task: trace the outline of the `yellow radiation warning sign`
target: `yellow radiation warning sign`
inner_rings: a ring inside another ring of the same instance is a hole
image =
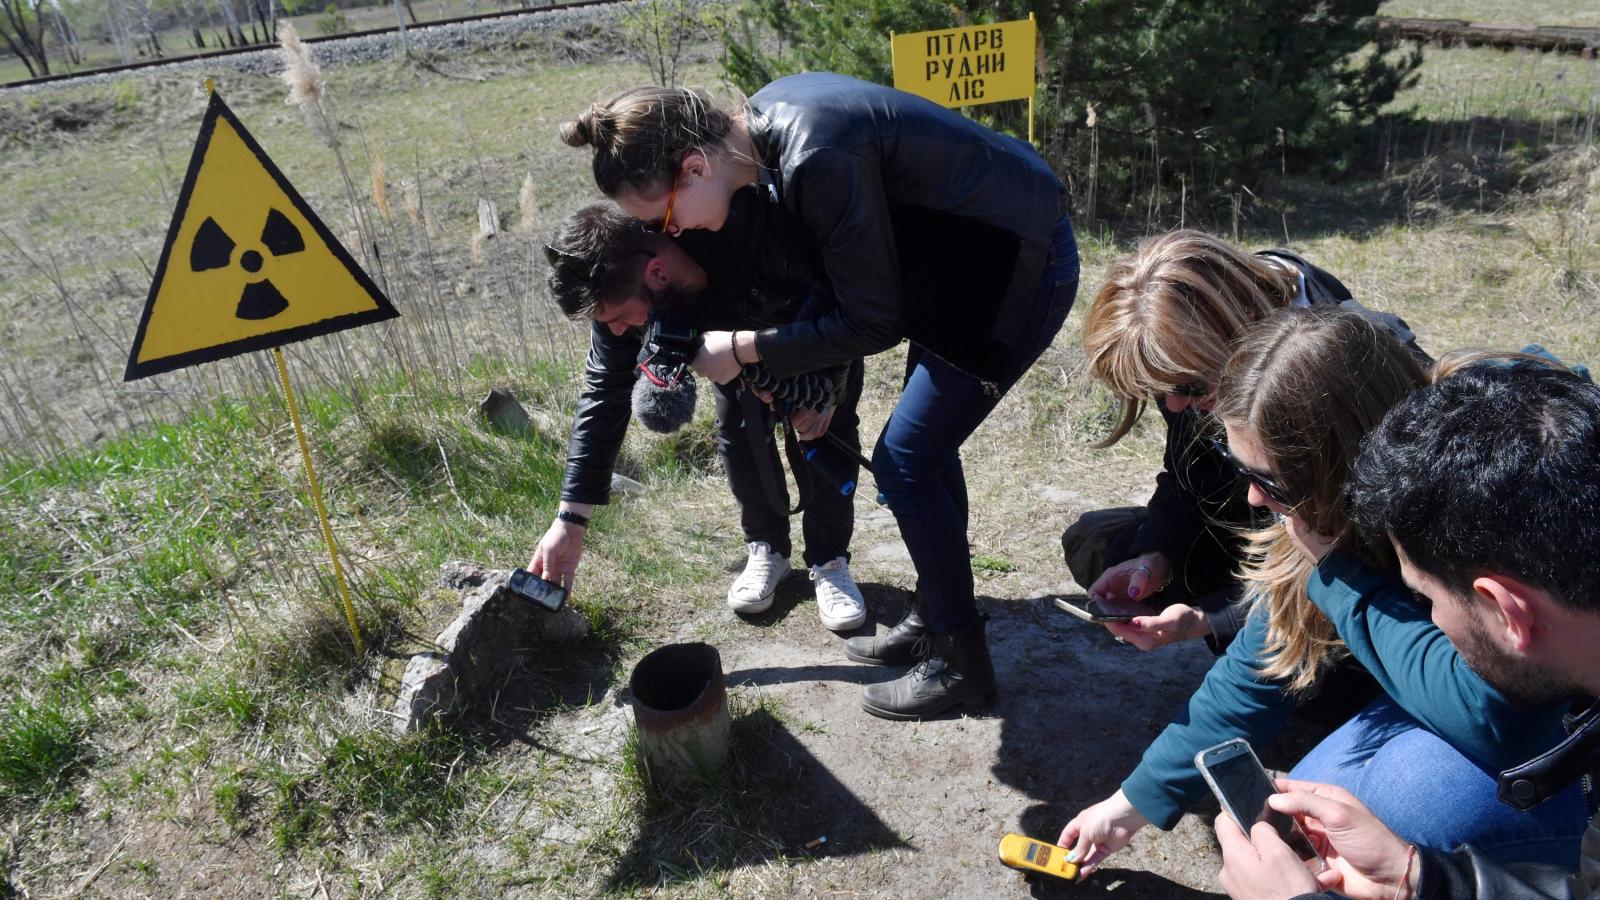
[[[323,224],[216,93],[212,94],[130,355],[126,381],[397,317],[397,311]]]

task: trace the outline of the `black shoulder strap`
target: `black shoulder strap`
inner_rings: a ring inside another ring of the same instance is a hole
[[[804,495],[793,509],[789,508],[781,471],[773,465],[772,455],[766,451],[773,438],[766,405],[749,388],[741,388],[738,397],[747,436],[748,445],[768,503],[773,511],[789,516],[803,511],[806,499]],[[799,471],[793,461],[793,444],[792,435],[786,422],[786,450],[791,456],[791,467]]]
[[[1283,249],[1274,248],[1260,251],[1255,255],[1280,260],[1294,267],[1304,276],[1308,301],[1313,305],[1333,304],[1354,299],[1351,291],[1336,277],[1298,255]]]

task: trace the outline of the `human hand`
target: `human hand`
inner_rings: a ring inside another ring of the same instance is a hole
[[[1223,857],[1223,866],[1218,876],[1220,884],[1233,900],[1280,900],[1322,890],[1325,886],[1311,873],[1306,864],[1279,836],[1272,824],[1265,822],[1255,822],[1248,837],[1226,811],[1217,816],[1214,826]]]
[[[1132,601],[1108,599],[1098,602],[1109,612],[1134,614],[1134,619],[1125,623],[1105,623],[1106,629],[1117,637],[1143,651],[1149,651],[1179,641],[1202,637],[1210,633],[1210,626],[1203,612],[1186,604],[1174,603],[1154,614],[1146,605]]]
[[[718,384],[726,384],[739,376],[742,370],[742,366],[735,357],[733,346],[733,332],[723,331],[713,331],[704,333],[701,347],[691,365],[698,374]]]
[[[1121,789],[1105,800],[1078,813],[1063,829],[1056,843],[1060,846],[1072,848],[1068,859],[1080,864],[1080,877],[1088,876],[1107,856],[1124,847],[1139,830],[1150,823],[1127,799]]]
[[[528,571],[533,575],[558,584],[570,592],[582,553],[584,527],[557,519],[551,525],[539,543],[528,566]]]
[[[821,438],[828,430],[835,408],[830,406],[824,411],[820,412],[807,408],[797,409],[790,417],[790,423],[800,440],[809,441]]]
[[[1297,547],[1315,563],[1319,564],[1337,543],[1335,538],[1313,531],[1307,523],[1298,515],[1291,514],[1286,516],[1291,537]]]
[[[1392,832],[1349,792],[1333,785],[1278,778],[1276,784],[1281,793],[1269,797],[1268,804],[1273,808],[1299,818],[1303,827],[1329,864],[1329,869],[1319,877],[1325,889],[1336,889],[1353,900],[1389,900],[1397,894],[1401,879],[1407,875],[1411,847]],[[1412,897],[1420,876],[1420,867],[1411,865],[1409,874]]]
[[[1098,601],[1121,600],[1145,600],[1165,587],[1171,575],[1171,565],[1165,556],[1158,552],[1151,552],[1107,568],[1088,590],[1089,597]]]

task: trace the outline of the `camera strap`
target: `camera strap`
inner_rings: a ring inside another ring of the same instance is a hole
[[[804,510],[804,497],[794,509],[789,509],[787,494],[779,466],[774,464],[776,453],[769,450],[773,445],[772,425],[767,406],[747,387],[741,387],[738,393],[738,401],[747,437],[748,446],[767,501],[772,510],[786,516],[791,516]]]

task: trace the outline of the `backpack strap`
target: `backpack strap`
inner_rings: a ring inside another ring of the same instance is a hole
[[[1433,360],[1417,343],[1415,334],[1401,317],[1395,314],[1371,309],[1355,300],[1350,290],[1336,277],[1290,251],[1276,248],[1256,252],[1257,256],[1292,267],[1303,276],[1308,306],[1334,305],[1355,312],[1382,327],[1407,347],[1423,365],[1431,365]]]
[[[1257,256],[1286,264],[1299,272],[1304,280],[1307,302],[1311,305],[1335,304],[1354,299],[1352,292],[1339,279],[1296,254],[1284,249],[1273,248],[1257,252]]]

